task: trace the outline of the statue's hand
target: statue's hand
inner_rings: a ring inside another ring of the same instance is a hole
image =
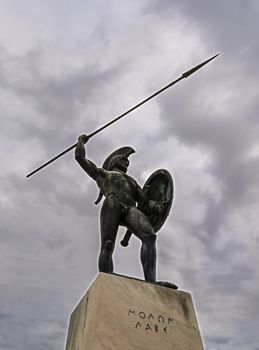
[[[78,137],[78,142],[75,151],[75,157],[78,162],[85,158],[85,149],[84,144],[88,142],[89,138],[86,134],[83,134]]]
[[[167,206],[167,202],[163,201],[161,202],[156,202],[154,206],[153,207],[153,212],[159,214],[163,212],[166,208]]]
[[[89,138],[86,134],[83,134],[79,136],[78,141],[79,142],[85,144],[88,142]]]

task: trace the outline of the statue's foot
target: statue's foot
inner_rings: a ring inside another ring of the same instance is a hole
[[[178,289],[178,286],[173,283],[169,282],[161,281],[156,281],[158,282],[154,282],[154,283],[159,285],[162,286],[173,289],[176,289],[174,290]]]

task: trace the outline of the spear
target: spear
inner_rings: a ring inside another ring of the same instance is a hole
[[[177,79],[173,81],[161,89],[151,95],[123,113],[106,124],[101,127],[90,134],[87,136],[90,138],[100,132],[128,114],[153,98],[164,91],[177,83],[184,78],[187,78],[192,74],[199,69],[218,56],[220,54],[218,54],[214,56],[201,63],[189,70],[185,72]],[[62,152],[45,163],[37,168],[26,176],[28,178],[51,163],[53,162],[67,153],[77,146],[77,142]]]

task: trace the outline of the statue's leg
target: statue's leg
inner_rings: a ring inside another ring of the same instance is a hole
[[[113,261],[112,256],[114,248],[115,242],[120,220],[121,214],[121,210],[120,205],[115,196],[111,195],[106,197],[103,204],[101,211],[100,223],[101,229],[101,248],[98,265],[99,265],[99,271],[102,272],[113,273]]]
[[[125,217],[123,218],[123,222],[127,228],[133,232],[137,237],[141,239],[142,243],[141,252],[141,260],[144,272],[145,280],[153,283],[156,279],[156,235],[152,226],[149,221],[143,213],[136,208],[132,206],[129,210]]]

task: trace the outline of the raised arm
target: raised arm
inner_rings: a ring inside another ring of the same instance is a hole
[[[79,136],[77,145],[75,151],[75,158],[85,172],[96,181],[98,174],[98,169],[96,165],[91,161],[85,158],[85,149],[84,144],[88,142],[89,139],[87,135],[84,134]]]

